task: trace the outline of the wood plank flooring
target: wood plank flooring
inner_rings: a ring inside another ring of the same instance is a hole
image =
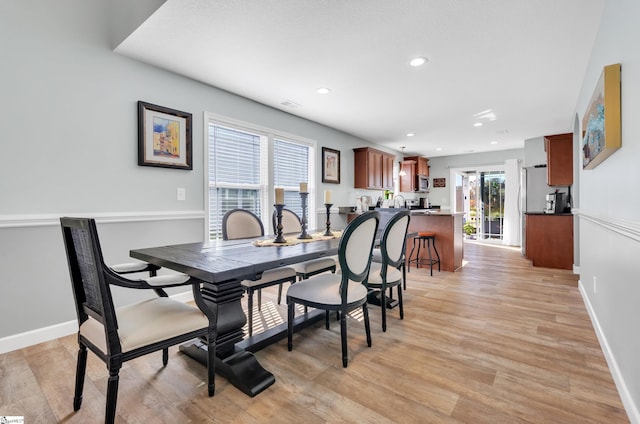
[[[432,278],[425,269],[411,270],[405,295],[405,320],[399,320],[397,308],[389,312],[387,333],[382,333],[379,307],[370,306],[373,347],[366,346],[363,322],[357,313],[348,319],[349,368],[341,367],[339,327],[335,322],[327,332],[323,322],[294,335],[294,351],[287,352],[286,339],[257,353],[260,362],[276,376],[276,384],[254,398],[248,397],[217,375],[215,397],[206,397],[205,369],[173,347],[168,366],[163,369],[160,353],[128,362],[121,371],[117,423],[287,423],[294,422],[317,423],[629,423],[577,287],[577,277],[567,271],[533,268],[515,249],[466,243],[464,268],[457,273],[435,272]],[[90,353],[82,409],[74,414],[72,404],[77,346],[74,335],[0,355],[0,415],[24,415],[26,423],[98,423],[104,420],[107,373],[104,364]],[[264,291],[262,313],[256,316],[255,331],[284,321],[285,305],[276,305],[276,287]]]

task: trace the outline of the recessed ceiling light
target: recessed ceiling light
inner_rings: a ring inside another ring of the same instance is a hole
[[[440,147],[439,147],[434,150],[438,151],[442,151],[444,149]]]
[[[318,94],[326,94],[330,92],[331,90],[329,88],[321,87],[322,88],[317,88],[317,90],[316,90]]]
[[[473,126],[478,127],[482,126],[484,124],[480,122],[477,122],[473,124]]]
[[[490,144],[495,145],[499,144],[498,143],[497,141],[491,141]]]
[[[406,136],[408,137],[412,137],[416,134],[412,133],[407,133]]]
[[[418,57],[414,58],[409,62],[410,66],[416,67],[424,65],[429,60],[425,57]]]

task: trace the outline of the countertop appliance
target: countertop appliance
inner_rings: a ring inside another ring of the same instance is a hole
[[[546,206],[544,212],[548,214],[554,214],[563,213],[565,209],[566,203],[565,192],[555,192],[546,195]]]
[[[550,190],[547,184],[547,170],[546,165],[538,165],[538,166],[522,168],[521,177],[519,210],[521,217],[521,250],[523,255],[526,255],[526,227],[525,229],[526,221],[524,215],[526,213],[543,213],[546,208],[546,196]]]

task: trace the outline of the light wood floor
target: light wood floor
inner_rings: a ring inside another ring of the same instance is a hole
[[[515,249],[465,244],[465,267],[457,273],[435,273],[431,278],[427,271],[411,269],[405,299],[405,319],[400,322],[396,308],[390,312],[387,333],[381,332],[379,308],[370,306],[373,346],[366,347],[363,324],[355,317],[348,320],[350,366],[344,370],[341,365],[339,327],[336,322],[328,332],[322,323],[295,334],[293,353],[286,350],[286,339],[257,353],[260,362],[277,377],[274,385],[254,398],[246,396],[218,375],[215,397],[208,399],[204,385],[205,369],[173,348],[168,366],[162,369],[160,353],[128,362],[121,371],[117,423],[256,423],[260,422],[353,423],[417,422],[424,423],[629,423],[577,287],[577,277],[566,271],[532,268]],[[104,364],[90,354],[82,409],[75,414],[72,409],[76,347],[74,335],[0,355],[0,415],[24,415],[26,423],[103,422],[107,373]],[[265,290],[263,301],[264,325],[273,325],[282,319],[284,309],[275,305],[275,290]]]

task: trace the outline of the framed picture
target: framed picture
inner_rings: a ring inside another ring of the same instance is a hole
[[[442,188],[446,187],[446,178],[433,178],[433,187],[436,188]]]
[[[192,170],[192,114],[160,106],[138,101],[138,165]]]
[[[322,147],[322,183],[333,183],[340,184],[340,151],[332,149],[326,147]]]
[[[621,93],[620,64],[613,64],[605,67],[600,77],[582,121],[582,137],[583,169],[592,169],[597,166],[614,152],[621,147]]]

